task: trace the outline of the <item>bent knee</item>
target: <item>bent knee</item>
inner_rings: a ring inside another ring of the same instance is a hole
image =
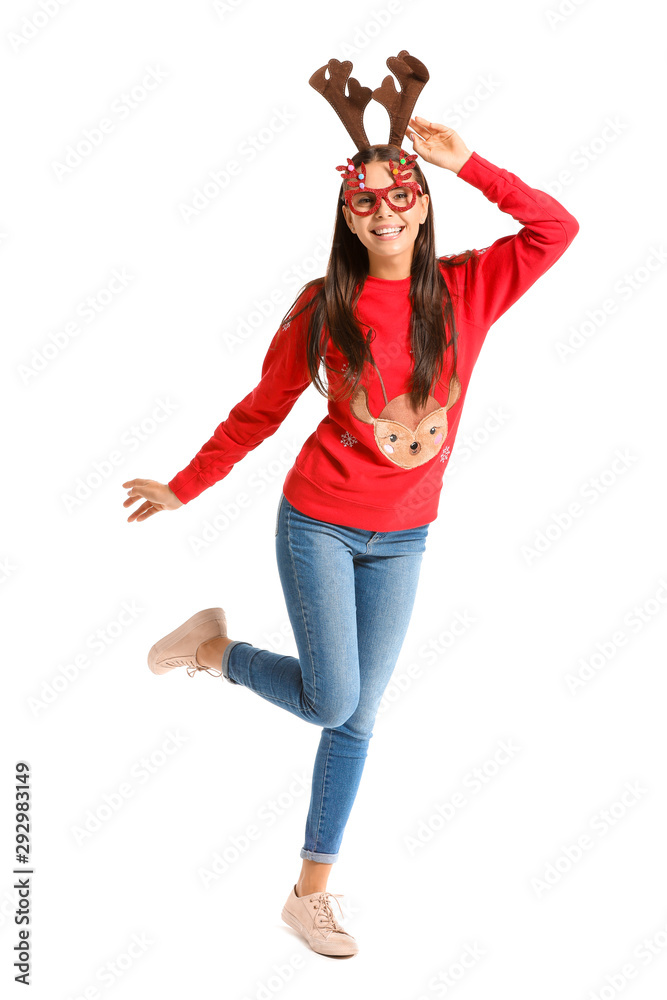
[[[358,698],[346,698],[342,700],[323,705],[316,711],[317,723],[325,728],[330,728],[334,729],[343,725],[353,714],[356,708],[358,702]]]

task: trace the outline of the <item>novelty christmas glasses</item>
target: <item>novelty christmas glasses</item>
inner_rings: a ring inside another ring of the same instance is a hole
[[[367,216],[376,213],[382,199],[395,211],[402,212],[411,209],[415,204],[417,195],[424,194],[419,183],[408,180],[412,173],[411,168],[417,154],[410,154],[401,149],[401,158],[399,162],[404,168],[395,167],[393,161],[389,159],[389,167],[395,179],[393,184],[380,189],[365,186],[366,168],[363,161],[357,169],[349,157],[346,164],[337,167],[347,185],[342,196],[353,213],[360,216]]]

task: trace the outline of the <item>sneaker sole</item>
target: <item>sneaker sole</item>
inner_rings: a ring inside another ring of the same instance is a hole
[[[221,622],[224,629],[222,635],[227,636],[227,624],[224,610],[220,608],[211,608],[198,612],[192,616],[183,624],[161,639],[150,649],[147,659],[150,670],[156,674],[163,674],[175,668],[171,666],[160,667],[157,662],[160,656],[168,647],[182,638],[193,628],[211,621]]]

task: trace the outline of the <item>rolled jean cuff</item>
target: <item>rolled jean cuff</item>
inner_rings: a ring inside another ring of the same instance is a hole
[[[300,852],[300,858],[310,860],[322,863],[331,864],[337,861],[340,853],[330,854],[320,853],[309,851],[304,848],[302,848]]]
[[[239,640],[232,640],[224,650],[221,667],[223,676],[231,683],[238,683],[229,677],[228,668],[228,661],[231,650],[238,644],[244,644],[251,645],[250,643]]]

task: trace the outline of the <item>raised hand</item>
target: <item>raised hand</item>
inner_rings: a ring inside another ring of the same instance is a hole
[[[143,497],[147,501],[129,515],[127,521],[142,521],[156,513],[165,510],[172,510],[184,505],[173,492],[169,486],[155,481],[142,479],[133,479],[122,484],[123,487],[128,487],[128,497],[123,503],[124,508],[130,506]]]
[[[458,134],[453,129],[438,123],[430,122],[418,115],[410,119],[406,134],[413,143],[413,149],[418,155],[427,162],[453,171],[457,173],[472,154]]]

